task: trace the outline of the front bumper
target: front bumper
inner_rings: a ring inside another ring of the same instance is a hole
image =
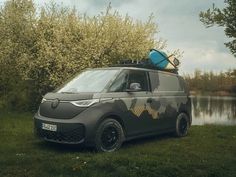
[[[79,123],[71,123],[48,121],[35,118],[34,119],[34,127],[35,135],[40,138],[45,140],[48,141],[66,144],[80,144],[84,142],[85,138],[85,128],[83,124]],[[43,129],[42,126],[43,123],[52,124],[52,125],[56,125],[57,129],[56,131],[52,131]]]

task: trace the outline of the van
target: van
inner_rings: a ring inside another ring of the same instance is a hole
[[[181,137],[186,136],[192,121],[191,114],[191,103],[185,81],[182,77],[175,73],[142,67],[119,66],[115,67],[88,69],[82,72],[64,85],[53,92],[48,93],[44,96],[37,112],[34,117],[35,133],[37,136],[47,141],[68,144],[82,144],[95,147],[97,151],[110,152],[119,149],[123,142],[133,139],[170,132],[174,132],[176,136]]]

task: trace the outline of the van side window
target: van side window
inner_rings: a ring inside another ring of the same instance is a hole
[[[159,77],[157,72],[149,72],[149,75],[151,83],[151,90],[153,91],[157,91],[157,89],[159,85]]]
[[[127,71],[123,71],[116,79],[111,86],[109,91],[112,92],[121,92],[125,91],[125,90],[127,87],[128,76],[128,72]]]
[[[148,85],[147,72],[143,71],[133,70],[125,70],[117,77],[111,86],[109,90],[111,92],[125,92],[127,88],[128,89],[130,88],[130,84],[132,83],[136,83],[140,84],[141,90],[139,91],[148,91],[149,89]]]
[[[152,86],[152,90],[155,92],[162,91],[183,91],[183,87],[180,84],[180,78],[179,80],[178,76],[168,74],[164,74],[159,72],[150,72],[150,77]]]
[[[136,83],[140,84],[141,88],[140,92],[141,91],[149,91],[148,85],[147,72],[143,71],[135,70],[130,70],[129,73],[128,84],[128,88],[129,88],[131,83]]]

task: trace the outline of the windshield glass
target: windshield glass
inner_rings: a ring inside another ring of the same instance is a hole
[[[88,70],[83,72],[66,84],[57,92],[60,93],[69,93],[88,92],[101,92],[105,87],[111,79],[113,79],[116,74],[119,70],[103,70],[97,69],[99,70]]]

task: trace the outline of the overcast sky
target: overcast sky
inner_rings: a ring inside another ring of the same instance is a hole
[[[206,71],[212,70],[216,72],[224,71],[230,68],[232,69],[236,69],[236,59],[223,44],[229,40],[229,39],[225,37],[223,28],[215,27],[209,28],[205,28],[199,20],[199,12],[208,9],[214,2],[217,7],[224,7],[224,0],[180,0],[176,1],[172,0],[131,0],[127,1],[123,0],[57,0],[55,1],[64,6],[74,6],[78,9],[80,13],[86,13],[92,16],[96,15],[102,11],[104,11],[110,2],[114,10],[116,10],[122,14],[129,14],[132,18],[146,21],[151,13],[153,13],[155,17],[155,21],[159,27],[158,37],[160,37],[167,40],[167,49],[170,50],[179,49],[184,52],[183,57],[181,60],[180,73],[193,73],[196,68]],[[37,5],[42,5],[46,3],[50,0],[34,0]],[[0,0],[1,6],[5,0]]]

